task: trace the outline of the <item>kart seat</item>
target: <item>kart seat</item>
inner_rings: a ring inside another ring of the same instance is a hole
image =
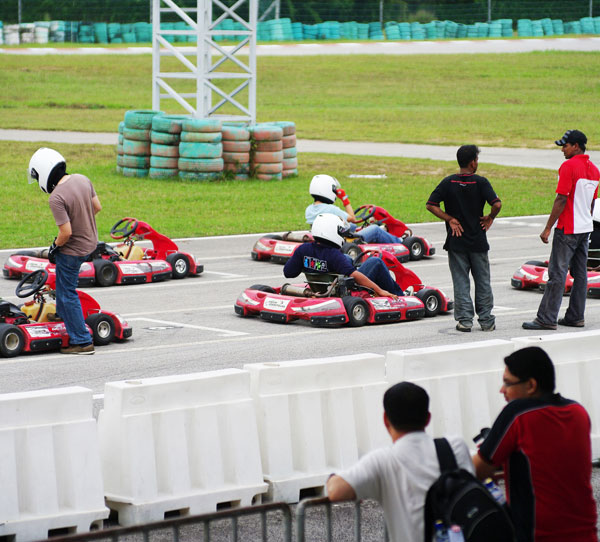
[[[19,309],[19,307],[9,302],[0,299],[0,317],[23,317],[27,316]]]
[[[341,275],[330,273],[315,273],[305,272],[305,275],[307,282],[313,291],[319,294],[329,293],[343,275]]]
[[[302,243],[311,241],[312,239],[309,231],[290,231],[282,235],[283,240]]]
[[[125,244],[121,244],[116,247],[116,250],[124,260],[135,261],[141,260],[144,258],[144,254],[143,249],[135,245]]]

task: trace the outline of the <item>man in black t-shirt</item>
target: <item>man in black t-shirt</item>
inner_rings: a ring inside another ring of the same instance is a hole
[[[501,202],[487,179],[477,175],[479,148],[474,145],[465,145],[458,148],[457,155],[460,172],[443,179],[430,196],[426,206],[427,210],[446,222],[447,237],[443,248],[448,251],[448,260],[454,288],[454,317],[457,322],[456,330],[470,332],[473,325],[473,318],[476,310],[482,330],[492,332],[495,328],[495,318],[492,314],[493,304],[488,255],[489,247],[486,234],[501,209]],[[475,288],[475,311],[470,294],[470,281],[469,272],[473,277]],[[491,207],[490,213],[484,217],[483,212],[486,201]],[[444,211],[439,205],[444,201]]]

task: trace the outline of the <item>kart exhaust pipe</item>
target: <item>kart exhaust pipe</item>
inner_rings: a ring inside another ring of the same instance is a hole
[[[295,286],[290,284],[285,284],[280,288],[280,293],[284,295],[298,296],[301,297],[312,297],[314,294],[310,288],[303,287],[299,286]]]

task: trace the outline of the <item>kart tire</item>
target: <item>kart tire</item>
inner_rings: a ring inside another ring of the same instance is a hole
[[[367,323],[369,315],[369,311],[368,304],[362,298],[351,296],[344,296],[342,300],[348,316],[348,325],[352,327],[361,327]]]
[[[283,156],[284,160],[297,157],[297,149],[294,145],[294,147],[286,148],[283,149]]]
[[[250,141],[232,141],[223,139],[222,143],[223,147],[223,152],[234,153],[249,153],[251,149],[251,145]]]
[[[296,176],[298,176],[298,170],[296,169],[284,169],[282,172],[282,177],[285,178]]]
[[[153,155],[150,157],[149,164],[150,168],[160,168],[173,169],[177,170],[178,166],[178,157],[174,157],[158,156]]]
[[[135,155],[123,154],[117,159],[117,164],[123,167],[141,169],[147,169],[150,164],[150,156]]]
[[[173,135],[181,133],[183,121],[189,119],[190,117],[186,115],[158,115],[152,118],[152,131]]]
[[[190,142],[213,143],[220,143],[222,140],[222,134],[219,132],[190,132],[182,131],[180,137],[180,142]]]
[[[178,168],[180,171],[203,172],[223,172],[224,162],[222,158],[209,158],[205,159],[197,158],[179,158],[178,164]]]
[[[260,284],[251,285],[248,289],[256,290],[268,293],[276,293],[275,291],[272,287],[265,285]]]
[[[274,141],[282,139],[283,135],[283,131],[282,128],[273,124],[265,124],[263,125],[256,125],[250,129],[252,137],[255,141]]]
[[[172,158],[179,158],[179,145],[169,145],[163,144],[151,143],[150,149],[150,153],[152,156]]]
[[[169,145],[178,146],[180,139],[180,134],[175,134],[157,131],[150,131],[150,139],[151,143],[163,145]]]
[[[172,279],[180,279],[184,278],[188,275],[190,268],[190,263],[187,257],[183,254],[179,253],[169,254],[166,259],[172,268]]]
[[[431,317],[435,316],[440,312],[442,304],[442,300],[440,294],[434,290],[427,288],[425,288],[415,293],[416,297],[420,299],[423,303],[425,308],[425,317]]]
[[[160,168],[150,167],[149,172],[149,177],[152,178],[159,179],[177,177],[178,175],[178,168]]]
[[[178,149],[179,156],[183,158],[220,158],[222,155],[222,144],[220,143],[185,142],[181,142]]]
[[[272,152],[254,152],[252,155],[252,161],[255,163],[282,163],[283,159],[283,151],[276,151]]]
[[[283,134],[283,136],[287,136],[294,135],[296,132],[296,127],[294,122],[290,121],[276,121],[278,122],[274,122],[274,124],[282,128]]]
[[[276,240],[283,240],[283,238],[281,235],[273,234],[268,234],[263,236],[263,238],[264,238]]]
[[[294,158],[284,158],[283,161],[283,169],[297,169],[298,165],[298,161],[296,157],[292,157]]]
[[[123,134],[123,139],[126,139],[140,141],[148,141],[150,138],[150,131],[148,130],[137,129],[125,127]]]
[[[546,267],[548,266],[547,262],[535,260],[531,260],[533,261],[528,261],[523,265],[531,265],[539,267]]]
[[[341,248],[341,251],[349,256],[352,260],[354,262],[358,256],[362,254],[362,250],[357,244],[349,242],[344,242]]]
[[[124,139],[123,144],[123,153],[129,155],[138,155],[149,156],[151,153],[151,144],[149,140],[145,141],[141,141],[126,139]]]
[[[280,161],[275,163],[258,163],[254,164],[254,172],[257,174],[278,174],[282,173],[283,169],[283,165]]]
[[[288,148],[296,147],[296,137],[295,135],[291,135],[289,136],[284,136],[282,139],[282,145],[284,150]]]
[[[189,132],[221,132],[222,128],[222,124],[221,120],[212,118],[190,118],[183,121],[182,126],[182,131]]]
[[[418,261],[422,259],[424,255],[425,251],[425,245],[423,241],[417,237],[409,237],[403,240],[403,244],[409,249],[410,257],[410,261]]]
[[[88,316],[85,321],[87,325],[91,328],[94,345],[103,346],[107,345],[114,340],[115,334],[115,326],[112,318],[106,314],[100,313],[95,313]]]
[[[125,113],[124,120],[124,128],[130,128],[146,130],[151,130],[153,118],[157,115],[163,115],[163,111],[147,110],[130,110]]]
[[[23,350],[25,344],[25,340],[23,332],[20,328],[12,324],[0,323],[0,355],[3,357],[14,357],[19,355]]]
[[[116,265],[109,260],[101,259],[93,260],[93,264],[95,269],[95,278],[96,282],[99,286],[106,287],[114,285],[116,281],[118,273]]]
[[[257,141],[255,145],[256,145],[256,151],[263,152],[269,152],[282,151],[283,148],[281,139],[274,141]]]
[[[224,140],[232,141],[249,142],[250,140],[250,131],[246,127],[238,126],[233,126],[225,124],[222,127],[222,136]]]

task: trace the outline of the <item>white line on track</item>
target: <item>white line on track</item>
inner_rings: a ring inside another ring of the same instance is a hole
[[[204,271],[203,274],[211,274],[229,277],[241,278],[242,277],[246,277],[249,275],[243,275],[230,273],[211,271]]]
[[[249,332],[233,331],[227,330],[219,328],[215,328],[211,327],[194,325],[170,321],[162,320],[141,317],[139,318],[132,318],[129,322],[136,321],[144,321],[163,325],[164,326],[168,326],[200,330],[207,331],[213,331],[219,333],[221,336],[226,337],[249,335]]]

